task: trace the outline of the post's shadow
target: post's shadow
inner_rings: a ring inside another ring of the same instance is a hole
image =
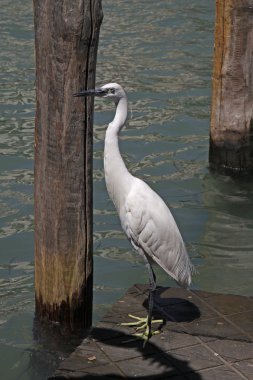
[[[49,378],[48,380],[64,380],[69,379],[90,380],[94,379],[103,380],[109,379],[116,380],[126,379],[131,380],[137,379],[142,380],[172,379],[179,380],[189,379],[186,374],[190,375],[191,380],[201,380],[200,375],[194,371],[186,360],[182,360],[170,353],[162,351],[151,339],[143,349],[143,341],[140,339],[134,339],[132,335],[125,334],[116,330],[104,328],[94,328],[91,333],[90,339],[98,343],[103,345],[103,350],[110,358],[110,351],[116,353],[117,357],[115,360],[116,367],[121,368],[120,362],[124,362],[124,366],[128,372],[132,365],[131,359],[135,360],[134,369],[129,371],[135,374],[126,377],[120,374],[110,373],[110,367],[106,368],[107,364],[101,364],[92,369],[92,374],[89,367],[83,369],[83,374],[73,371],[73,367],[71,368],[73,376],[72,378],[69,371],[67,374],[64,369],[61,376],[61,369],[56,375]],[[134,354],[129,356],[129,351],[134,351]],[[106,374],[98,374],[102,372],[103,370]],[[162,373],[158,369],[163,368]],[[65,368],[68,366],[66,362]],[[150,371],[150,375],[146,373]],[[113,336],[115,338],[108,338]]]
[[[63,329],[60,325],[51,323],[44,323],[39,321],[35,315],[33,326],[33,334],[34,342],[33,346],[25,350],[29,357],[25,370],[20,373],[16,380],[31,379],[41,379],[45,380],[54,373],[61,363],[64,360],[79,346],[84,338],[87,337],[91,330],[84,331],[72,334],[67,330]]]

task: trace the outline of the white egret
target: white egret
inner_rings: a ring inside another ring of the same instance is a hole
[[[176,223],[169,209],[159,195],[155,192],[143,181],[133,176],[126,167],[121,155],[119,148],[118,136],[127,119],[127,97],[125,92],[119,84],[115,83],[109,83],[100,88],[82,91],[73,95],[77,97],[82,96],[96,96],[110,99],[116,104],[116,111],[114,119],[108,126],[105,137],[104,154],[104,165],[105,179],[108,192],[117,210],[121,223],[122,228],[133,246],[143,259],[148,270],[149,278],[149,305],[147,318],[136,318],[136,322],[130,323],[128,325],[140,325],[145,319],[145,323],[141,327],[145,329],[142,337],[147,340],[152,336],[151,328],[154,299],[154,294],[156,287],[156,280],[154,272],[151,266],[152,261],[156,263],[160,266],[181,286],[186,287],[190,286],[193,267],[189,258],[182,238]]]

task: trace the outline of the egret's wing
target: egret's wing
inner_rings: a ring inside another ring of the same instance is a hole
[[[191,281],[191,274],[193,267],[188,256],[184,243],[175,221],[170,211],[162,199],[144,182],[137,179],[135,183],[132,187],[126,200],[123,220],[121,215],[122,226],[134,247],[143,251],[147,257],[151,258],[158,264],[172,277],[182,286],[188,286]]]

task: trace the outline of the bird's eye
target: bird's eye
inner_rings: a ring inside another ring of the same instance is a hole
[[[115,94],[115,89],[114,88],[110,88],[109,90],[108,88],[108,93],[111,94]]]

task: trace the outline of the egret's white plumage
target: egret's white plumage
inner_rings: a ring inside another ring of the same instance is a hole
[[[123,229],[133,246],[144,259],[147,265],[153,261],[163,268],[166,272],[182,286],[186,287],[190,286],[193,267],[188,256],[184,243],[176,223],[169,209],[159,195],[155,192],[143,181],[131,175],[126,167],[121,155],[119,148],[118,136],[121,129],[124,125],[127,117],[127,97],[122,87],[115,83],[109,83],[99,89],[84,91],[74,95],[79,96],[86,95],[95,95],[113,100],[116,106],[116,111],[114,119],[108,126],[105,137],[104,160],[105,179],[108,192],[117,210],[121,223]],[[155,284],[155,278],[151,267],[149,271],[151,275],[150,284]]]
[[[108,192],[118,212],[122,227],[124,231],[134,247],[141,255],[153,260],[159,265],[173,278],[181,285],[185,287],[189,286],[191,282],[192,265],[187,254],[183,240],[175,221],[169,209],[159,195],[155,192],[143,181],[130,174],[125,165],[119,150],[118,139],[119,132],[124,125],[127,117],[127,98],[125,93],[121,86],[113,82],[102,87],[102,89],[115,89],[114,93],[109,93],[105,97],[112,98],[116,103],[116,113],[114,119],[108,126],[105,137],[104,158],[105,179]]]

